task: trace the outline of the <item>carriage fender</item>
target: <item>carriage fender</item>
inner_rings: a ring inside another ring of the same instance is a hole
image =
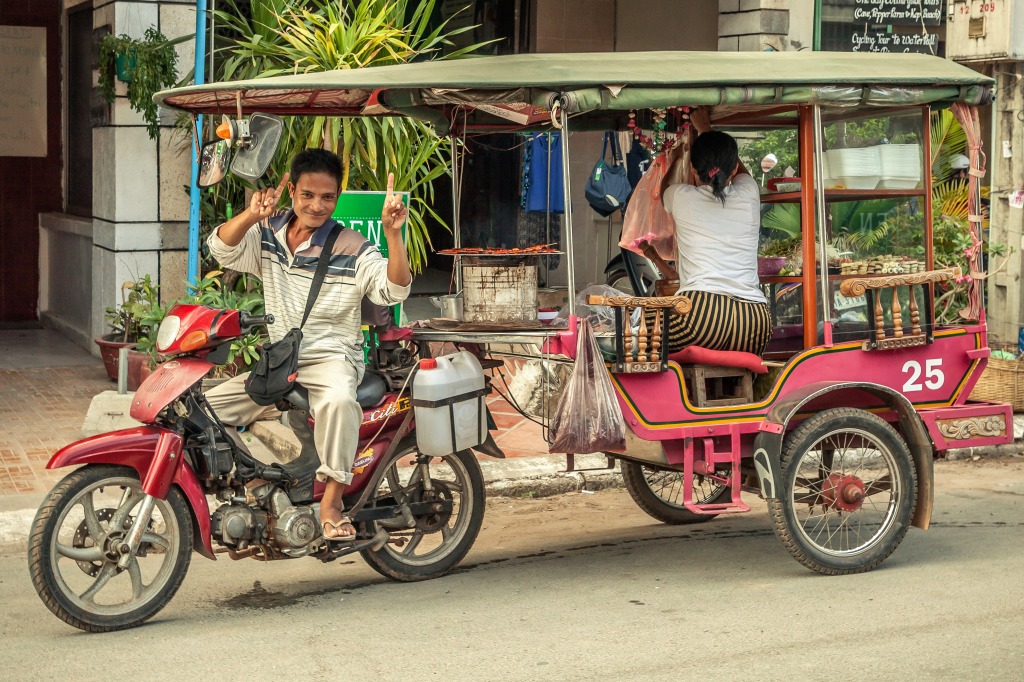
[[[782,488],[781,457],[784,438],[790,422],[803,406],[824,395],[835,392],[855,389],[875,396],[898,414],[902,434],[907,443],[917,471],[917,500],[912,525],[926,530],[929,526],[934,502],[934,470],[933,447],[924,424],[911,403],[905,396],[891,388],[870,382],[820,382],[806,385],[788,393],[774,404],[766,416],[754,441],[754,462],[762,494],[767,499],[777,499]]]
[[[187,499],[192,516],[194,535],[194,549],[203,556],[214,559],[211,535],[209,506],[197,476],[183,456],[181,436],[167,429],[155,426],[146,425],[93,436],[70,444],[56,452],[47,465],[47,470],[70,466],[106,464],[129,467],[137,471],[145,493],[165,500],[172,485],[178,487]]]

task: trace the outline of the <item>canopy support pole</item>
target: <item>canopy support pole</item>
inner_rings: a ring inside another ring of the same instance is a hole
[[[198,281],[199,257],[200,209],[201,190],[198,185],[199,165],[199,151],[203,138],[203,115],[199,115],[193,128],[196,137],[191,165],[189,232],[187,264],[187,281],[190,290],[194,290],[194,286]],[[195,42],[194,85],[201,85],[205,83],[206,44],[206,36],[207,0],[196,0],[196,29]]]
[[[461,198],[461,179],[458,146],[458,139],[454,134],[450,134],[452,191],[453,215],[453,243],[457,254],[461,244],[460,210]],[[454,274],[455,290],[448,293],[456,294],[462,290],[461,255],[454,255]]]
[[[822,141],[824,134],[820,105],[815,104],[813,108],[814,184],[818,247],[819,273],[821,288],[821,293],[824,345],[829,348],[832,344],[831,304],[830,285],[828,274],[828,242],[828,223],[826,213],[825,192],[822,162],[823,156]],[[809,265],[805,262],[803,266],[806,272]],[[804,315],[813,314],[805,310]]]
[[[563,239],[562,247],[566,254],[566,261],[568,272],[568,312],[571,317],[575,315],[576,290],[575,285],[572,214],[572,199],[570,178],[569,147],[568,115],[565,106],[559,106],[560,126],[560,139],[562,147],[562,166],[564,195],[565,199]]]

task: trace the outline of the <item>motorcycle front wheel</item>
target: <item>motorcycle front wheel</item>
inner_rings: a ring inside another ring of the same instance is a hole
[[[170,601],[185,577],[191,558],[193,535],[191,515],[182,493],[173,487],[165,500],[156,500],[151,519],[143,534],[139,549],[125,568],[118,567],[118,549],[131,526],[144,496],[137,473],[132,469],[113,466],[87,466],[70,473],[49,493],[32,523],[28,546],[29,569],[33,584],[42,601],[58,618],[75,627],[89,632],[107,632],[135,627],[155,615]]]
[[[468,450],[441,457],[430,458],[419,453],[414,435],[402,441],[390,459],[379,466],[385,467],[385,473],[367,508],[435,501],[450,509],[415,517],[413,526],[399,518],[387,521],[367,522],[364,530],[371,536],[383,527],[390,535],[388,542],[379,550],[365,549],[360,553],[370,567],[386,577],[405,582],[431,579],[446,574],[463,559],[473,544],[482,525],[485,497],[483,476],[475,456]]]

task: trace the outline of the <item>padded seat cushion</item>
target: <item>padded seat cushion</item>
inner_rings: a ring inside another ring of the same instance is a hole
[[[384,380],[378,375],[370,371],[366,371],[362,380],[358,386],[356,398],[358,404],[365,409],[378,406],[387,392],[387,386]],[[302,384],[296,383],[291,391],[285,396],[285,400],[289,402],[292,406],[300,410],[309,410],[308,391]]]
[[[697,346],[689,346],[669,355],[668,359],[679,364],[688,364],[711,365],[746,369],[758,374],[764,374],[769,371],[758,355],[747,352],[712,350]]]

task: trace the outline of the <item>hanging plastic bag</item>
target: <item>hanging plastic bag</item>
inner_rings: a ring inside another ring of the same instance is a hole
[[[667,153],[656,157],[635,188],[626,210],[619,245],[640,255],[644,255],[638,245],[639,241],[649,241],[664,260],[676,260],[675,233],[675,223],[672,217],[664,208],[661,198],[661,187],[662,181],[669,169],[669,161]]]
[[[576,358],[573,370],[551,423],[550,431],[551,441],[549,451],[563,453],[624,452],[626,425],[607,369],[588,321],[583,319],[580,323]]]

